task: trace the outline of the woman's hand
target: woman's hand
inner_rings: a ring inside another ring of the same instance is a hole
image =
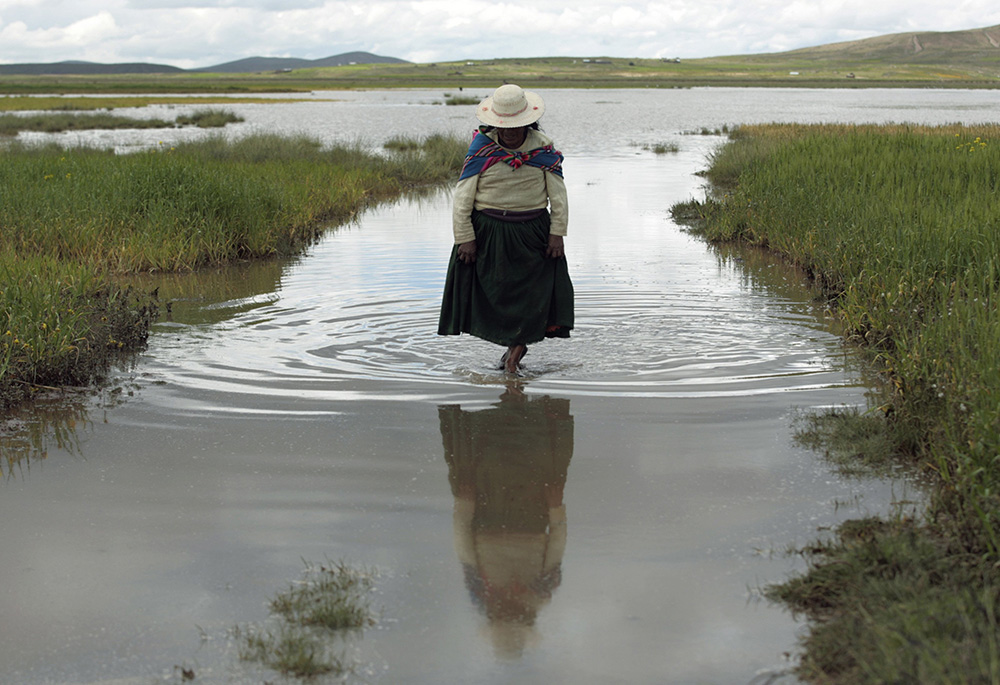
[[[546,252],[546,256],[553,259],[563,257],[565,256],[563,236],[549,234],[548,245]]]
[[[459,260],[466,264],[471,264],[476,261],[477,247],[476,241],[474,240],[468,242],[459,244],[457,251],[457,256]]]

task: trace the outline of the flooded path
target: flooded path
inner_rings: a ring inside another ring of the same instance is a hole
[[[0,683],[181,683],[181,668],[194,670],[199,683],[259,683],[276,677],[239,660],[231,627],[265,622],[268,601],[299,577],[304,561],[339,560],[376,569],[378,624],[347,645],[360,681],[387,683],[744,683],[787,668],[799,626],[785,611],[758,600],[758,589],[799,567],[783,550],[848,517],[889,511],[893,500],[913,495],[903,482],[851,481],[834,475],[818,456],[793,445],[790,426],[797,411],[864,402],[865,387],[800,274],[756,254],[721,254],[671,223],[668,206],[700,193],[697,172],[717,138],[684,137],[678,154],[659,155],[637,148],[567,157],[572,222],[566,248],[578,299],[574,338],[532,345],[521,381],[511,385],[493,368],[501,349],[468,337],[440,338],[434,334],[450,238],[447,192],[384,206],[329,234],[300,258],[165,280],[160,289],[175,300],[140,362],[97,400],[86,400],[45,439],[1,484]]]

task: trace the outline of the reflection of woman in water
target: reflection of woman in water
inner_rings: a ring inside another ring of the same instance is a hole
[[[529,398],[512,388],[490,409],[470,412],[453,405],[439,406],[440,425],[454,503],[455,546],[473,600],[488,620],[487,628],[496,653],[503,656],[518,656],[535,635],[534,624],[539,610],[547,604],[561,580],[561,563],[566,540],[566,521],[563,491],[573,450],[573,420],[569,412],[569,401],[545,397]]]

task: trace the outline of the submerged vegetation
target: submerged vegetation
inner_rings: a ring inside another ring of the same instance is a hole
[[[456,96],[446,93],[445,96],[445,104],[453,106],[470,105],[478,105],[482,98],[471,96]]]
[[[842,526],[836,539],[801,550],[811,563],[806,575],[770,589],[770,594],[813,618],[799,672],[804,678],[823,683],[944,682],[1000,682],[1000,461],[1000,312],[1000,126],[967,127],[768,125],[740,127],[712,160],[708,175],[720,192],[706,202],[676,208],[678,216],[695,213],[708,239],[768,247],[807,269],[843,320],[849,340],[861,345],[884,380],[885,397],[859,419],[864,424],[844,428],[849,416],[823,418],[817,425],[836,432],[855,431],[867,441],[865,451],[889,453],[919,466],[935,482],[928,508],[921,520],[854,521]]]
[[[106,150],[13,144],[0,147],[0,307],[0,408],[14,403],[42,386],[83,385],[100,376],[117,353],[141,347],[156,311],[155,299],[131,291],[117,276],[141,272],[183,271],[241,260],[291,254],[303,248],[332,223],[342,222],[367,206],[419,186],[451,179],[461,164],[466,147],[456,139],[434,135],[396,152],[377,154],[358,145],[327,147],[310,138],[257,135],[233,142],[217,138],[120,156]]]
[[[642,145],[642,149],[646,151],[650,151],[657,155],[671,153],[676,153],[680,151],[680,147],[677,143],[658,142],[658,143]]]
[[[271,626],[238,626],[232,631],[239,644],[240,659],[256,662],[281,673],[298,677],[309,677],[326,674],[342,675],[350,670],[350,663],[337,647],[343,645],[344,639],[374,624],[369,595],[373,587],[373,574],[367,570],[354,568],[340,562],[317,566],[307,563],[303,578],[270,601],[271,613],[277,624]]]

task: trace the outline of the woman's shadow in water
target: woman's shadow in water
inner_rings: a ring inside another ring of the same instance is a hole
[[[569,400],[526,396],[517,383],[511,383],[498,402],[485,409],[469,412],[456,405],[438,406],[445,459],[449,468],[449,480],[454,499],[454,529],[456,550],[472,600],[485,618],[484,630],[498,656],[517,658],[538,639],[535,620],[561,582],[561,564],[566,542],[566,515],[563,494],[573,449],[574,429]]]

